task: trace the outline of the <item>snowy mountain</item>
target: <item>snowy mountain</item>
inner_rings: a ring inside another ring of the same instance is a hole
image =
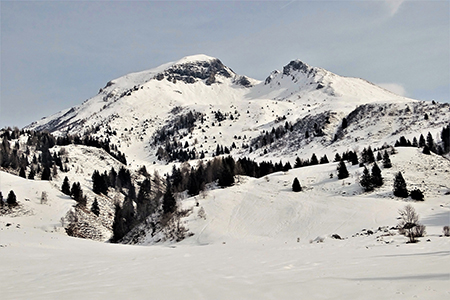
[[[257,158],[266,153],[266,159],[282,156],[292,160],[297,156],[308,156],[317,148],[331,156],[336,151],[344,151],[352,147],[356,139],[361,147],[392,144],[403,135],[408,138],[421,133],[425,136],[429,131],[434,135],[446,125],[450,115],[449,104],[435,104],[417,101],[396,95],[362,79],[342,77],[320,68],[312,67],[298,60],[291,61],[280,71],[274,71],[262,82],[236,74],[217,59],[204,55],[195,55],[146,71],[130,74],[107,83],[97,95],[80,105],[32,123],[25,129],[46,130],[57,135],[87,133],[100,138],[108,138],[130,157],[128,161],[137,165],[165,161],[156,151],[165,141],[155,141],[155,136],[161,136],[161,131],[174,130],[173,137],[182,145],[188,144],[187,151],[195,151],[198,158],[203,150],[206,157],[211,157],[218,145],[230,148],[235,143],[232,154]],[[295,129],[277,144],[257,145],[256,139],[266,132],[287,122]],[[170,128],[175,121],[189,112],[202,114],[187,128]],[[343,117],[349,121],[348,128],[342,130]],[[423,120],[426,112],[431,117],[428,121]]]
[[[194,55],[146,71],[130,74],[108,82],[97,95],[79,105],[35,122],[23,129],[4,129],[0,131],[0,189],[2,197],[0,211],[0,263],[4,268],[0,281],[6,299],[46,299],[87,297],[94,299],[153,298],[226,299],[321,299],[402,299],[406,298],[443,299],[448,295],[448,237],[443,236],[443,227],[450,224],[450,105],[401,97],[362,79],[343,77],[295,59],[261,81],[237,74],[218,59],[204,55]],[[408,204],[415,208],[426,231],[417,243],[408,244],[399,224],[399,212]],[[392,188],[399,172],[403,175],[408,192],[420,190],[426,201],[395,197]],[[381,168],[382,184],[369,191],[362,186],[366,169],[373,170],[376,165]],[[348,171],[348,177],[340,179],[338,169],[342,162]],[[295,178],[299,180],[303,191],[293,192],[292,185]],[[14,191],[18,205],[8,203],[10,191]],[[145,245],[153,247],[134,247],[97,241]],[[64,193],[66,179],[73,189]],[[82,196],[73,191],[77,182]],[[94,240],[73,239],[67,235]],[[52,177],[43,179],[45,171]]]

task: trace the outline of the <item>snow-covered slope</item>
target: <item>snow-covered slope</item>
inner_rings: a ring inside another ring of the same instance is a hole
[[[362,168],[349,166],[350,178],[343,181],[328,175],[336,170],[336,164],[312,166],[273,174],[261,179],[240,178],[240,183],[231,188],[209,191],[206,196],[181,200],[184,208],[193,208],[193,212],[182,221],[194,235],[180,243],[141,247],[109,244],[70,238],[62,234],[58,222],[61,215],[73,202],[63,195],[50,189],[48,182],[30,181],[1,172],[2,191],[12,188],[23,187],[17,194],[24,207],[35,213],[25,216],[0,216],[0,261],[2,268],[0,283],[3,299],[78,299],[83,296],[92,299],[154,298],[227,299],[234,297],[241,299],[324,299],[403,299],[407,298],[444,299],[448,297],[450,238],[441,236],[443,226],[450,222],[449,174],[450,162],[439,156],[422,154],[417,148],[398,148],[398,154],[392,156],[393,169],[382,169],[386,185],[372,193],[363,193],[356,180]],[[398,210],[411,203],[420,215],[420,221],[427,226],[427,235],[416,244],[406,244],[407,239],[392,228],[397,224]],[[425,202],[411,202],[392,197],[392,177],[396,171],[403,171],[409,188],[420,186],[425,191]],[[294,176],[299,178],[304,190],[298,193],[291,192],[291,183]],[[47,205],[39,204],[40,190],[47,190],[52,198]],[[343,240],[330,238],[332,234],[338,234]],[[205,211],[201,218],[198,213],[201,208]]]
[[[407,136],[425,134],[429,131],[434,135],[448,123],[450,112],[448,105],[427,103],[401,97],[361,79],[343,77],[320,68],[312,67],[298,60],[292,61],[280,71],[273,71],[264,82],[236,74],[217,59],[204,55],[194,55],[150,70],[132,74],[110,81],[97,95],[80,105],[30,124],[26,129],[47,130],[56,134],[88,134],[101,138],[108,138],[126,154],[129,162],[135,167],[150,163],[161,163],[156,154],[159,144],[154,142],[155,134],[189,111],[203,114],[201,123],[198,119],[188,132],[176,132],[174,138],[183,145],[189,144],[187,151],[205,152],[206,157],[211,157],[218,145],[230,147],[235,143],[233,155],[259,158],[264,153],[269,152],[264,159],[283,157],[292,160],[297,156],[309,156],[312,151],[321,151],[331,155],[336,151],[341,152],[353,147],[355,139],[364,145],[380,146],[384,143],[392,143],[402,135]],[[285,122],[298,125],[296,130],[287,136],[287,140],[295,139],[298,143],[281,142],[282,146],[270,145],[250,153],[248,146],[264,132],[285,124]],[[306,128],[300,120],[308,120],[311,134],[314,123],[323,134],[320,138],[304,138]],[[346,131],[341,131],[342,118],[354,115],[358,116]],[[427,122],[422,119],[427,111],[431,117]],[[221,113],[225,118],[217,119],[217,112]]]

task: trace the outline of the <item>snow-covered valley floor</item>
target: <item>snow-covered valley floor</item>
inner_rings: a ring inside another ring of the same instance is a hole
[[[170,243],[148,246],[119,245],[66,237],[58,221],[62,211],[73,204],[69,198],[62,196],[56,188],[49,192],[49,204],[39,204],[39,192],[49,186],[49,182],[29,181],[1,172],[2,191],[4,195],[10,187],[22,187],[22,191],[17,190],[18,200],[28,197],[29,201],[22,203],[33,213],[23,216],[0,216],[0,283],[1,299],[245,299],[447,299],[450,295],[450,238],[441,236],[443,226],[450,225],[450,197],[447,193],[449,176],[448,169],[449,162],[437,156],[424,156],[416,149],[400,149],[398,155],[392,156],[393,169],[382,169],[386,185],[372,193],[362,193],[355,179],[362,169],[356,166],[349,166],[350,178],[344,181],[328,176],[336,170],[336,163],[295,169],[285,173],[276,173],[260,179],[244,178],[232,188],[209,190],[205,197],[188,198],[182,201],[182,206],[194,211],[182,221],[194,235],[177,244]],[[427,226],[427,234],[414,244],[407,244],[407,238],[390,229],[397,224],[398,211],[407,204],[412,204],[420,216],[419,221]],[[410,188],[418,183],[425,193],[425,202],[415,202],[392,197],[392,178],[401,169]],[[304,189],[301,193],[293,193],[290,186],[294,177],[298,177]],[[417,167],[414,163],[424,159],[429,161]],[[203,207],[206,218],[199,217],[198,212]],[[332,234],[339,234],[343,240],[330,238]]]

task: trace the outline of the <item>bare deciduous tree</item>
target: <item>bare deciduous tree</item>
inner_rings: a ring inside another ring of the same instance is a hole
[[[402,234],[408,237],[411,244],[417,242],[417,237],[421,237],[426,234],[425,230],[426,228],[424,225],[419,223],[419,216],[411,205],[407,204],[403,210],[398,210],[401,218],[398,225],[399,231]]]

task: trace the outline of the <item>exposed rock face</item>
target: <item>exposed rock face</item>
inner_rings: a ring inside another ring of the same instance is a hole
[[[158,80],[163,80],[164,78],[171,82],[182,81],[186,83],[190,84],[194,83],[199,80],[205,80],[205,84],[210,85],[216,82],[216,74],[228,78],[234,76],[233,71],[228,68],[218,59],[214,59],[210,61],[204,61],[192,62],[180,64],[175,65],[167,69],[163,72],[156,75],[155,78]]]
[[[314,75],[315,70],[311,67],[299,60],[293,60],[287,65],[283,67],[283,75],[290,75],[292,71],[300,71],[308,75]]]

